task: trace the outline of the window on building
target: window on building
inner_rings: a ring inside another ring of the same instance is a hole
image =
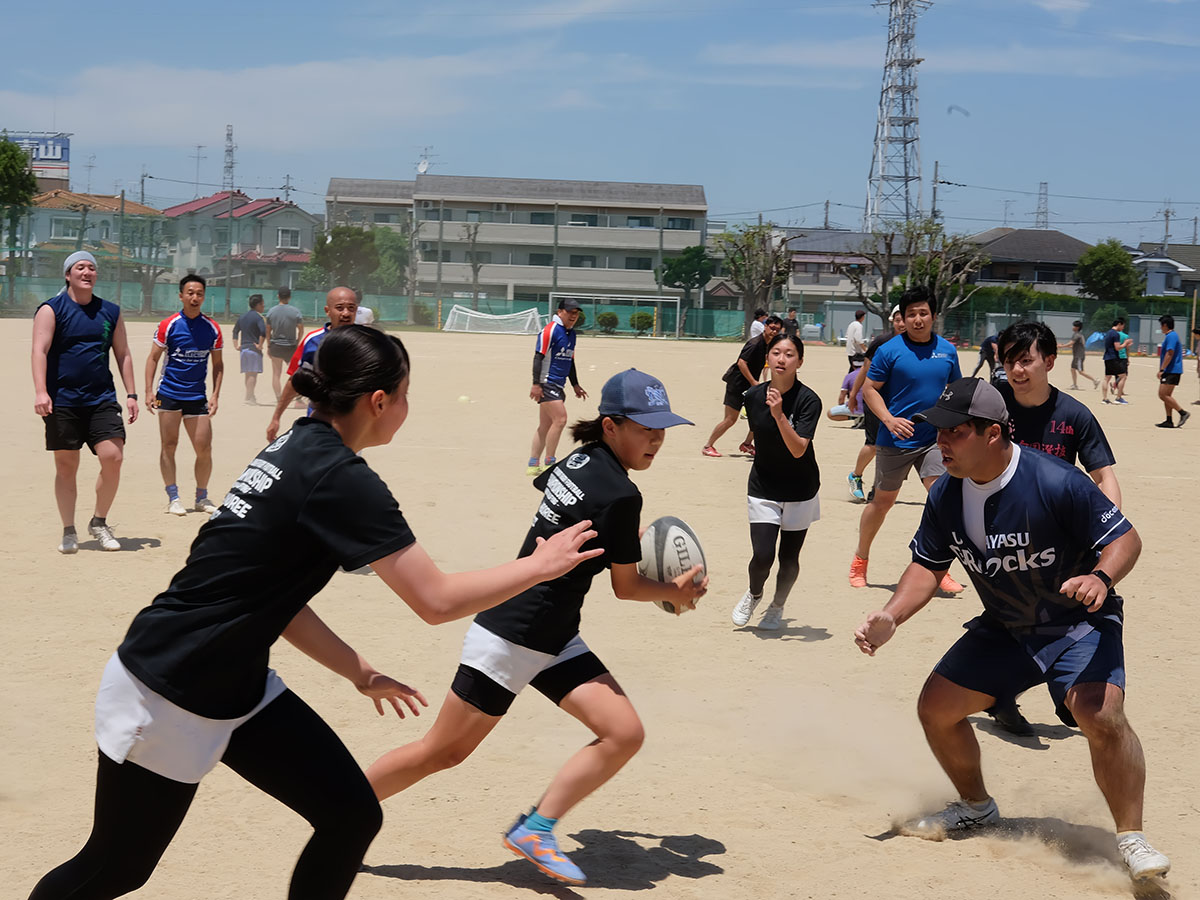
[[[671,230],[694,230],[694,220],[689,217],[668,217],[666,223],[666,229]]]
[[[400,220],[398,213],[382,212],[375,212],[373,216],[374,223],[379,224],[398,224]]]
[[[1068,273],[1060,271],[1037,271],[1035,274],[1035,281],[1046,283],[1066,283]]]
[[[653,270],[653,257],[635,256],[637,257],[625,257],[625,269],[630,270]]]
[[[465,258],[467,263],[490,264],[492,261],[492,251],[476,251],[466,251]]]
[[[539,225],[551,225],[555,224],[555,214],[552,212],[530,212],[530,224]]]
[[[654,228],[654,216],[627,216],[627,227],[632,228]]]
[[[481,213],[477,210],[467,210],[465,216],[465,221],[469,223],[481,222]]]
[[[553,254],[547,253],[530,253],[529,258],[529,265],[534,266],[542,266],[549,267],[554,265],[554,259]]]
[[[594,214],[571,213],[568,224],[578,226],[588,226],[595,227],[598,223],[598,216]]]
[[[422,260],[426,262],[438,262],[438,254],[436,246],[422,247]],[[441,256],[441,262],[446,263],[451,262],[451,250],[443,249]]]
[[[422,209],[421,216],[422,220],[427,221],[439,221],[441,211],[436,208],[427,208]],[[450,220],[451,216],[447,215],[445,219]]]
[[[569,263],[570,267],[596,268],[596,257],[593,255],[581,255],[571,254]]]
[[[300,249],[300,239],[301,241],[300,229],[292,228],[277,228],[277,248],[282,249]]]
[[[76,218],[54,218],[51,222],[51,238],[77,238],[80,232],[80,220]]]

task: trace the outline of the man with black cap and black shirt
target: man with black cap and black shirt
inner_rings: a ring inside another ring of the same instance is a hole
[[[917,711],[931,749],[960,796],[943,810],[907,824],[908,833],[933,839],[1001,821],[998,809],[983,781],[979,746],[968,717],[991,706],[995,699],[1045,682],[1064,723],[1079,727],[1089,742],[1094,775],[1115,820],[1117,849],[1133,878],[1140,880],[1167,874],[1170,860],[1148,843],[1142,831],[1145,764],[1141,746],[1123,711],[1125,677],[1122,632],[1122,599],[1112,588],[1131,571],[1141,551],[1141,539],[1119,510],[1083,472],[1048,454],[1025,450],[1008,440],[1008,411],[998,390],[976,378],[963,378],[948,385],[935,406],[913,416],[936,427],[946,473],[931,487],[920,526],[911,543],[912,560],[885,609],[871,613],[855,632],[855,643],[872,657],[902,624],[927,605],[954,558],[962,562],[985,608],[934,668],[921,691]]]
[[[557,445],[567,421],[565,403],[565,383],[569,378],[577,398],[584,399],[589,395],[579,384],[574,357],[576,338],[574,328],[580,317],[580,304],[575,298],[564,298],[559,301],[556,314],[538,335],[533,362],[533,382],[529,397],[539,404],[539,422],[533,438],[526,474],[533,477],[555,464]],[[544,464],[538,464],[544,449]]]

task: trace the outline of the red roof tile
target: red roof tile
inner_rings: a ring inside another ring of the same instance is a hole
[[[222,191],[215,194],[184,203],[163,210],[164,216],[175,217],[198,211],[223,202],[228,205],[230,197],[230,191]],[[239,205],[250,202],[251,198],[240,191],[233,191],[234,201]]]

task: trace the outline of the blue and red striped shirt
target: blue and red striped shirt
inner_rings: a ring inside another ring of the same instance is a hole
[[[206,382],[209,357],[212,351],[222,349],[222,334],[217,322],[201,313],[190,320],[180,311],[161,321],[154,335],[154,344],[166,350],[161,379],[156,393],[178,400],[206,400]]]

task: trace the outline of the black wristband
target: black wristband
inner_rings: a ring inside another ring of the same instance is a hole
[[[1105,572],[1099,569],[1095,569],[1090,574],[1096,577],[1104,583],[1106,587],[1111,588],[1113,583],[1111,577]]]
[[[138,394],[136,393],[128,393],[127,395],[127,399],[131,399],[138,400]]]

